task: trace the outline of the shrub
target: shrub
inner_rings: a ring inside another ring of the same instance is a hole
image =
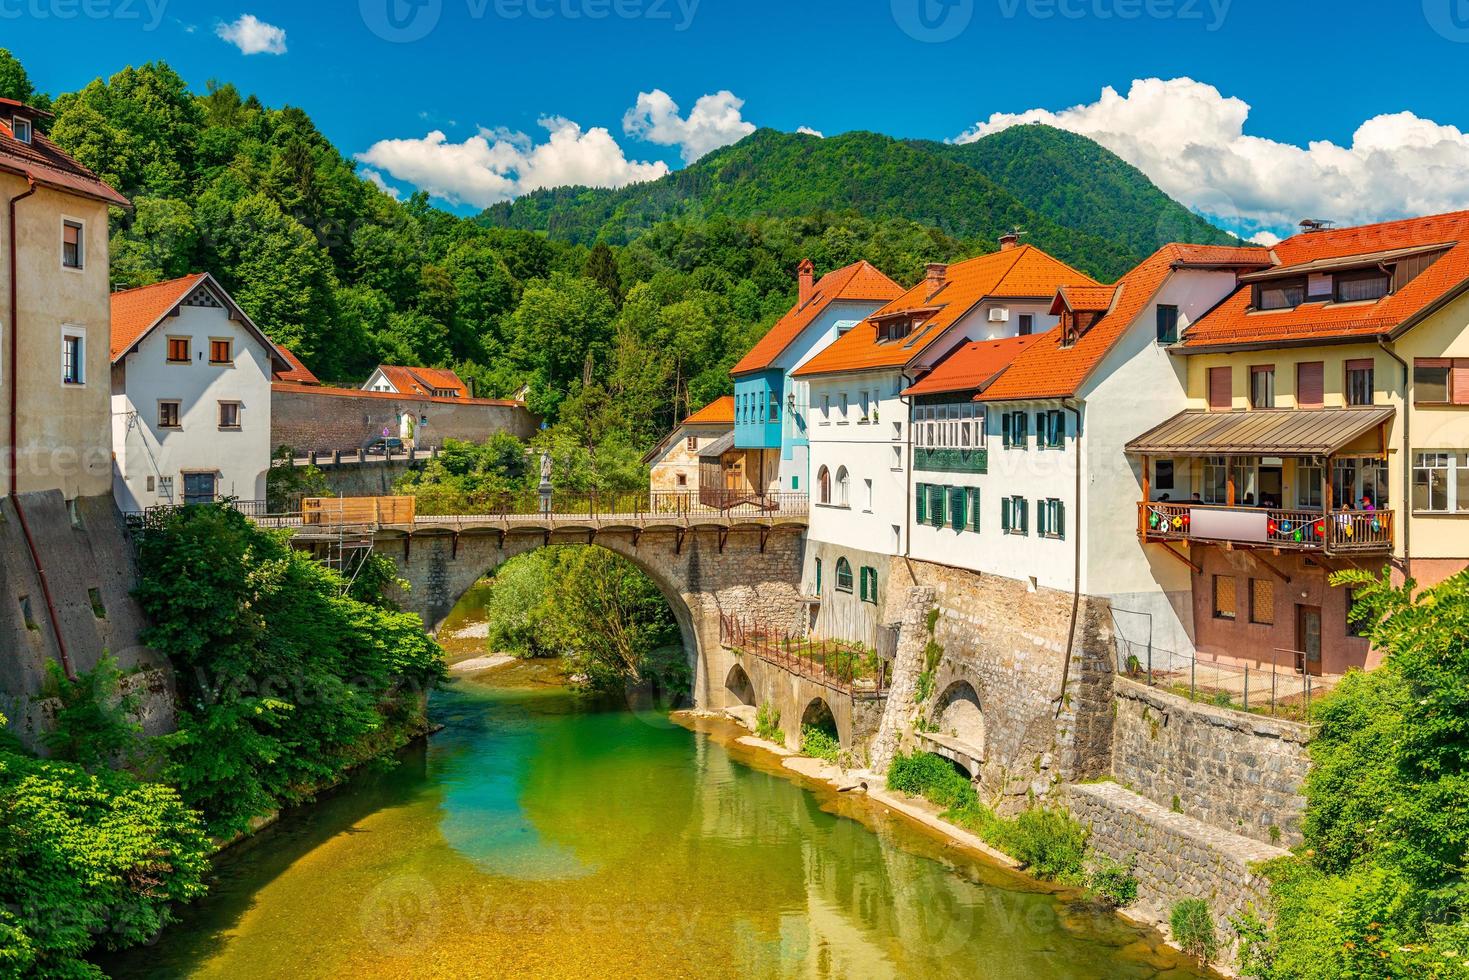
[[[1043,806],[1024,811],[1012,820],[997,821],[989,837],[990,842],[1021,862],[1030,872],[1041,879],[1076,884],[1084,882],[1084,859],[1089,832],[1065,810]]]
[[[780,724],[781,712],[767,701],[757,708],[755,733],[758,738],[779,744],[784,744],[784,734]]]
[[[134,719],[140,699],[136,694],[121,694],[121,673],[114,658],[105,652],[92,670],[79,673],[75,679],[68,678],[55,661],[46,662],[47,681],[60,703],[53,728],[41,737],[44,743],[57,759],[78,763],[89,771],[124,764],[142,748],[138,740],[143,728]]]
[[[1136,900],[1138,891],[1138,881],[1134,874],[1136,863],[1136,855],[1132,855],[1125,864],[1106,858],[1101,858],[1087,879],[1087,887],[1094,895],[1108,904],[1120,908],[1130,905]]]
[[[801,750],[803,754],[830,762],[836,763],[842,751],[838,739],[823,729],[807,725],[802,728]]]
[[[886,782],[890,789],[927,798],[932,802],[947,809],[963,809],[977,797],[971,782],[946,759],[929,752],[915,752],[911,754],[898,754],[890,764]]]
[[[1212,961],[1219,949],[1219,940],[1216,934],[1212,914],[1206,902],[1197,898],[1189,898],[1178,901],[1173,907],[1170,916],[1170,927],[1175,941],[1184,952],[1207,964]]]

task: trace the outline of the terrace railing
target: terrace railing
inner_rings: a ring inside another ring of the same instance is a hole
[[[1306,655],[1298,651],[1276,650],[1276,662],[1254,666],[1215,661],[1131,641],[1119,636],[1114,639],[1117,673],[1124,677],[1201,703],[1296,721],[1310,721],[1313,709],[1336,686],[1337,678],[1312,675],[1296,666],[1306,662]]]
[[[1253,544],[1285,550],[1316,551],[1328,553],[1391,553],[1394,543],[1395,513],[1387,510],[1325,512],[1318,510],[1214,506],[1209,504],[1156,502],[1139,503],[1139,529],[1145,541],[1225,541],[1238,544]]]
[[[753,656],[840,693],[856,697],[876,697],[885,693],[891,684],[891,665],[873,650],[860,645],[834,640],[791,635],[771,628],[757,620],[736,617],[722,613],[720,617],[721,641],[724,646]]]

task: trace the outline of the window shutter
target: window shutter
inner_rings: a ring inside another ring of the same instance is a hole
[[[1208,405],[1211,410],[1226,411],[1232,407],[1232,369],[1228,367],[1216,367],[1208,369]]]
[[[1006,497],[1002,498],[1001,517],[1001,526],[1003,532],[1008,533],[1013,529],[1013,498]]]
[[[1015,441],[1023,448],[1028,448],[1028,441],[1029,437],[1028,426],[1028,413],[1022,411],[1015,414]]]
[[[1064,501],[1057,500],[1055,506],[1055,520],[1056,526],[1053,531],[1056,536],[1064,539],[1065,535],[1065,510]]]
[[[969,488],[969,508],[970,528],[975,532],[981,532],[981,493],[979,488]]]
[[[1303,409],[1318,409],[1324,406],[1324,366],[1322,362],[1305,362],[1297,365],[1297,406]]]
[[[922,523],[926,521],[927,515],[927,486],[923,483],[917,483],[915,491],[915,518],[918,523]]]
[[[1453,362],[1451,371],[1450,392],[1451,403],[1458,405],[1469,405],[1469,359],[1457,358]]]
[[[1037,444],[1037,448],[1046,448],[1049,444],[1047,433],[1047,425],[1048,415],[1044,412],[1036,412],[1035,417]]]
[[[1004,447],[1009,448],[1014,444],[1013,427],[1013,414],[1007,412],[1002,415],[1002,442]]]
[[[936,528],[943,526],[945,515],[945,492],[942,486],[929,485],[929,523]]]
[[[1040,500],[1037,503],[1037,532],[1039,536],[1045,537],[1049,532],[1049,508],[1048,501]]]
[[[960,531],[964,530],[967,522],[966,506],[967,502],[967,493],[964,487],[956,487],[950,489],[950,525],[953,530]]]
[[[1028,501],[1022,497],[1017,499],[1017,507],[1021,534],[1028,535],[1029,529],[1029,508]]]

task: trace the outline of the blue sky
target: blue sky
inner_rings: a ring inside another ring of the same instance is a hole
[[[23,60],[39,88],[57,94],[136,62],[164,58],[199,90],[210,77],[231,81],[272,105],[302,105],[347,155],[362,153],[395,188],[429,185],[442,200],[469,209],[567,173],[611,185],[657,175],[756,125],[792,130],[805,125],[830,136],[853,128],[941,140],[988,132],[1011,121],[991,116],[1091,105],[1092,109],[1042,118],[1097,137],[1190,205],[1246,232],[1286,228],[1292,205],[1332,209],[1340,220],[1369,220],[1427,208],[1469,206],[1469,177],[1451,177],[1442,193],[1422,193],[1421,185],[1469,163],[1469,109],[1460,92],[1469,56],[1469,1],[1404,0],[1393,5],[1242,0],[446,0],[242,0],[0,0],[3,42]],[[624,121],[641,94],[649,95],[639,125]],[[1346,158],[1309,150],[1313,140],[1343,148]],[[1351,152],[1358,129],[1371,119],[1370,140]],[[698,99],[720,94],[698,116],[689,118]],[[1168,80],[1162,87],[1133,89],[1138,79]],[[1096,105],[1109,85],[1121,102]],[[531,159],[554,131],[561,142]],[[608,139],[581,144],[599,126]],[[410,37],[394,42],[395,23]]]

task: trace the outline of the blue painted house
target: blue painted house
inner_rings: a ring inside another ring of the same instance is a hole
[[[902,288],[865,260],[831,272],[816,281],[814,264],[808,258],[798,267],[799,289],[797,305],[778,321],[732,370],[735,386],[734,454],[725,457],[725,489],[737,495],[757,495],[779,491],[802,492],[809,490],[807,417],[809,406],[809,384],[793,378],[791,373],[869,315],[903,293]]]

